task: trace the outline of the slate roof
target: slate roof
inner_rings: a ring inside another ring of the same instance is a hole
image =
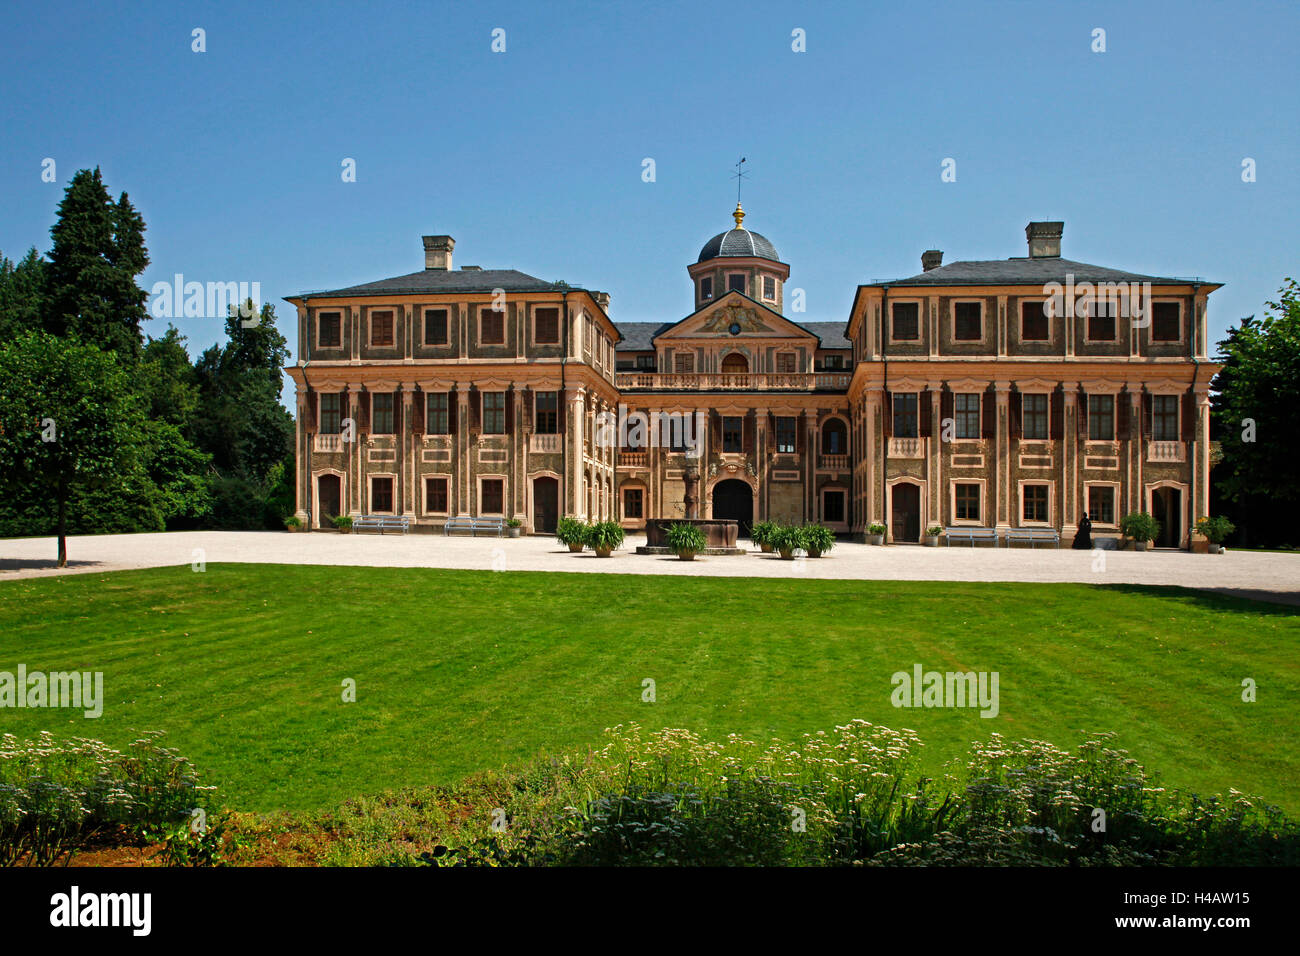
[[[1000,260],[957,261],[941,267],[906,278],[889,282],[890,287],[911,286],[1041,284],[1054,281],[1065,282],[1067,274],[1072,274],[1075,282],[1149,282],[1162,285],[1187,284],[1188,280],[1139,274],[1056,257],[1022,258]]]
[[[775,246],[765,237],[760,234],[744,228],[734,228],[711,238],[701,250],[697,262],[701,262],[721,257],[757,257],[780,262]]]
[[[565,287],[512,269],[496,270],[454,270],[426,269],[418,272],[334,290],[317,290],[299,294],[303,299],[354,295],[491,292],[497,288],[507,292],[562,291]]]
[[[650,351],[654,350],[653,339],[678,324],[674,322],[659,323],[647,322],[620,322],[615,324],[624,338],[616,345],[616,351],[621,352]],[[810,322],[808,323],[792,323],[820,337],[824,348],[851,348],[851,344],[844,334],[844,324],[839,322]]]

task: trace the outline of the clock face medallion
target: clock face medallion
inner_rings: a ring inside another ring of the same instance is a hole
[[[734,322],[730,324],[729,329],[730,334],[734,336],[739,334],[741,330],[739,323]]]

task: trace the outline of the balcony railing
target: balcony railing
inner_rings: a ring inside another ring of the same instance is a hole
[[[1150,441],[1148,448],[1148,460],[1152,462],[1183,462],[1185,458],[1185,443],[1181,441]]]
[[[648,460],[648,453],[643,451],[639,452],[631,452],[619,450],[617,457],[617,463],[619,467],[646,467]]]
[[[848,372],[783,373],[685,373],[624,372],[616,374],[616,387],[622,390],[680,391],[842,391],[848,388],[851,376]]]
[[[558,453],[561,449],[562,436],[558,434],[532,434],[530,441],[530,451],[536,453]]]
[[[343,450],[342,435],[337,433],[333,434],[322,434],[318,433],[314,436],[313,451],[320,453],[338,452]]]
[[[847,471],[849,468],[850,456],[846,454],[834,454],[832,455],[821,455],[819,458],[819,468],[832,471]]]
[[[926,450],[925,439],[917,437],[890,437],[888,441],[888,457],[896,459],[920,459],[926,457]]]

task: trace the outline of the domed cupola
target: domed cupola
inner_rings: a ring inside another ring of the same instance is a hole
[[[714,236],[703,247],[696,262],[687,268],[695,287],[695,306],[697,310],[733,291],[747,296],[778,312],[783,310],[783,284],[789,274],[789,267],[781,262],[774,245],[766,237],[743,226],[745,212],[738,201],[734,214],[735,228]]]
[[[710,239],[701,250],[696,263],[724,257],[751,257],[780,261],[779,256],[773,244],[765,236],[742,227],[745,214],[739,202],[733,215],[736,222],[735,228],[719,234]]]

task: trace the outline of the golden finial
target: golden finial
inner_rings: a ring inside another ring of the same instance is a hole
[[[745,217],[745,214],[739,200],[733,215],[737,229],[743,229],[743,221]]]

